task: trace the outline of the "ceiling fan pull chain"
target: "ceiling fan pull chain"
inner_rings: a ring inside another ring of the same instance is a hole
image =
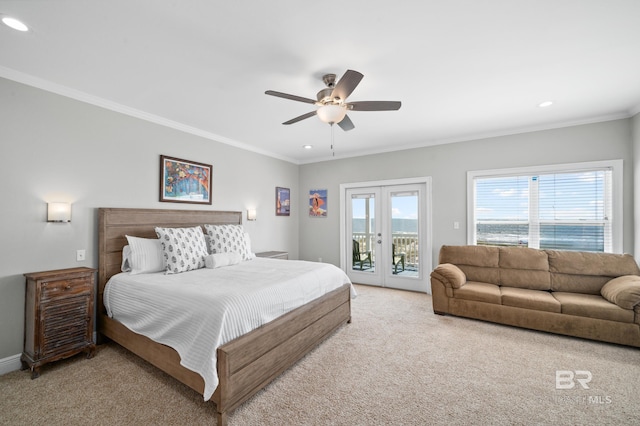
[[[335,157],[334,144],[334,128],[333,124],[335,123],[330,123],[331,135],[331,144],[332,156]]]

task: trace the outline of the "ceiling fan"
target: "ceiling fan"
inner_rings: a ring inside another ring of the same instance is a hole
[[[265,94],[301,102],[317,105],[318,109],[289,120],[281,124],[289,125],[316,115],[324,122],[332,125],[337,123],[345,132],[356,127],[347,115],[347,111],[387,111],[400,109],[402,103],[398,101],[366,101],[346,102],[348,96],[353,92],[364,76],[359,72],[348,69],[336,84],[336,74],[327,74],[323,76],[323,81],[327,87],[317,93],[317,100],[270,90],[266,90]]]

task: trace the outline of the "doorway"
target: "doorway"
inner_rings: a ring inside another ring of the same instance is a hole
[[[428,279],[431,268],[431,257],[430,178],[409,179],[341,185],[341,208],[342,212],[341,229],[341,266],[353,282],[357,283],[424,292],[428,292]]]

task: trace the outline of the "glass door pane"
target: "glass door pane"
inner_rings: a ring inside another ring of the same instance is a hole
[[[351,194],[351,220],[352,258],[351,269],[357,271],[375,273],[376,243],[375,200],[376,202],[375,193],[359,194]]]
[[[417,277],[419,274],[420,259],[419,246],[419,194],[417,190],[410,191],[394,191],[390,192],[391,207],[391,240],[392,244],[391,255],[391,274],[406,277]]]

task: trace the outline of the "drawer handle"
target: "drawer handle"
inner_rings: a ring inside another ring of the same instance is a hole
[[[71,286],[69,285],[68,284],[65,288],[65,290],[67,290],[71,289]]]

